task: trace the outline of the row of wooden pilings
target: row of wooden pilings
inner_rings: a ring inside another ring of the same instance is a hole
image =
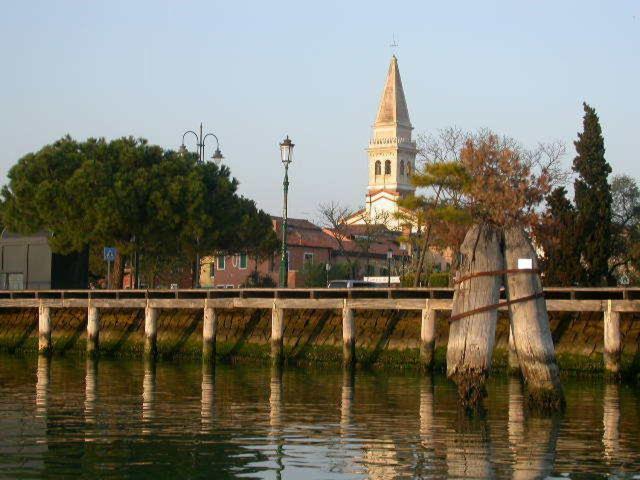
[[[621,341],[620,326],[620,313],[612,310],[610,300],[604,313],[604,358],[605,370],[612,373],[618,373],[620,369]],[[436,334],[436,318],[437,310],[429,307],[427,299],[426,308],[422,309],[420,336],[420,363],[425,368],[431,368],[433,364]],[[355,365],[356,359],[356,330],[354,309],[348,307],[346,300],[342,312],[343,364],[348,367]],[[284,343],[285,309],[273,304],[271,322],[271,359],[273,364],[282,364],[284,360]],[[215,361],[216,352],[217,308],[205,307],[203,314],[202,339],[202,353],[204,361]],[[148,306],[145,309],[145,318],[144,329],[145,335],[144,354],[148,357],[155,357],[157,353],[157,321],[160,309]],[[40,354],[50,354],[52,350],[52,337],[51,306],[41,305],[39,309],[39,336],[38,349]],[[97,307],[89,305],[87,315],[86,350],[89,355],[96,355],[99,350],[100,322],[100,313]],[[518,365],[511,333],[509,339],[509,365],[515,369]]]

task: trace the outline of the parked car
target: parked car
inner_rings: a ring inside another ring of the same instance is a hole
[[[379,286],[378,284],[371,282],[364,281],[360,280],[333,280],[328,283],[328,288],[378,288]]]

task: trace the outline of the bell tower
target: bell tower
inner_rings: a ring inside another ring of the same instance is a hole
[[[368,158],[368,184],[366,198],[366,212],[373,219],[381,212],[394,213],[398,209],[397,200],[415,191],[415,187],[411,183],[411,176],[415,169],[416,145],[412,138],[412,127],[409,117],[407,105],[395,54],[391,60],[384,89],[373,128],[372,137],[367,148]]]

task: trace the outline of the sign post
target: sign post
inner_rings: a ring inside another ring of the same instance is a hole
[[[110,276],[111,270],[111,262],[114,262],[116,257],[117,251],[116,247],[103,247],[103,257],[107,264],[107,289],[111,289],[111,280]]]

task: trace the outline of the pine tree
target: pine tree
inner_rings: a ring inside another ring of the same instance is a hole
[[[578,140],[574,142],[577,154],[573,162],[573,169],[578,175],[574,185],[578,227],[577,238],[581,243],[580,248],[582,262],[586,271],[586,282],[590,285],[605,285],[610,281],[609,268],[609,260],[612,254],[612,197],[608,177],[611,172],[611,168],[604,156],[605,150],[602,132],[595,109],[584,103],[583,132],[578,134]]]

